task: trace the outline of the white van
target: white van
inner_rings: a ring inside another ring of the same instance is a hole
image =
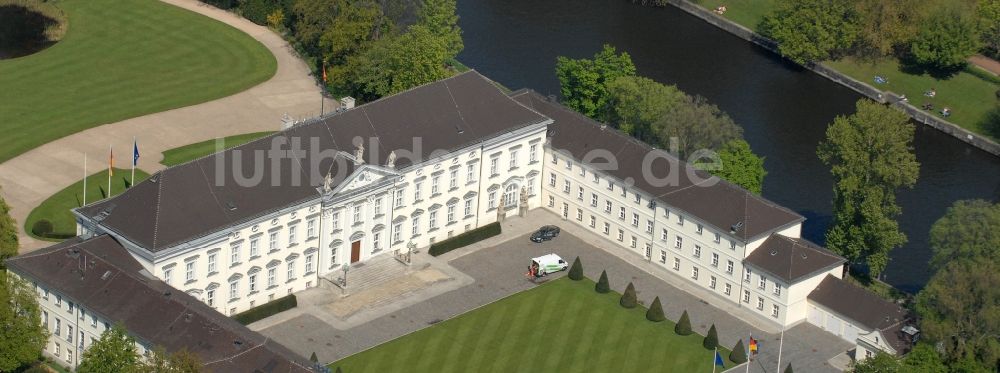
[[[532,259],[531,266],[529,271],[533,268],[537,269],[535,277],[540,277],[552,273],[566,270],[568,268],[568,264],[560,257],[553,253]]]

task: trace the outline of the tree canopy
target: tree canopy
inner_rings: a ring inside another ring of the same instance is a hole
[[[678,154],[682,159],[689,157],[696,151],[700,149],[716,150],[721,149],[723,144],[742,138],[742,129],[725,113],[716,106],[709,103],[701,96],[686,96],[681,104],[670,107],[652,126],[662,148],[673,150],[673,139],[676,139]]]
[[[721,162],[721,168],[717,170],[709,170],[712,174],[742,187],[755,194],[759,195],[762,193],[763,181],[767,173],[764,167],[764,159],[753,153],[748,143],[742,139],[738,139],[727,142],[717,153]]]
[[[1000,261],[1000,204],[994,204],[984,200],[966,200],[958,201],[948,209],[944,216],[935,222],[930,231],[930,245],[934,254],[931,262],[932,268],[940,268],[953,260],[983,257]]]
[[[672,108],[685,102],[686,95],[674,86],[662,84],[645,77],[628,75],[617,78],[607,83],[608,97],[606,115],[606,120],[624,132],[647,142],[657,142],[651,128],[653,123],[660,119],[664,114]]]
[[[453,56],[448,53],[447,40],[434,35],[427,27],[418,24],[410,27],[408,32],[394,37],[381,39],[365,52],[350,59],[348,63],[349,74],[354,86],[354,91],[362,98],[368,100],[401,92],[413,87],[445,78],[450,74],[444,63]]]
[[[460,29],[458,25],[458,17],[456,13],[456,0],[423,0],[419,13],[419,22],[428,28],[432,34],[436,35],[442,38],[447,46],[447,53],[452,56],[458,55],[464,47]]]
[[[77,369],[81,373],[92,373],[123,372],[128,373],[141,371],[142,364],[136,348],[134,339],[128,334],[122,325],[116,323],[112,328],[104,331],[99,339],[84,351]]]
[[[916,310],[921,318],[921,329],[924,337],[931,343],[942,343],[947,360],[954,363],[966,359],[972,359],[991,369],[996,369],[1000,356],[1000,281],[1000,264],[987,258],[957,259],[949,263],[936,273],[916,298]]]
[[[17,255],[19,247],[16,222],[9,214],[10,209],[5,200],[0,195],[0,269],[4,268],[6,259]]]
[[[607,84],[620,77],[635,75],[636,70],[628,53],[624,52],[618,54],[613,46],[604,45],[602,50],[595,54],[592,59],[572,59],[561,56],[557,57],[556,74],[560,82],[560,91],[565,105],[591,118],[601,120],[607,107],[607,102],[609,98]]]
[[[833,206],[834,220],[826,235],[827,246],[853,262],[867,264],[870,274],[877,277],[887,265],[889,251],[906,243],[906,236],[900,230],[895,218],[901,211],[896,202],[895,195],[896,189],[914,186],[919,172],[919,164],[913,151],[914,128],[904,113],[867,100],[863,99],[857,102],[855,114],[845,117],[839,115],[827,129],[826,138],[819,146],[817,153],[820,159],[830,167],[835,181]]]
[[[205,371],[202,363],[198,357],[186,349],[183,349],[174,353],[169,353],[161,346],[153,350],[146,362],[142,363],[142,368],[145,373],[199,373]]]
[[[779,52],[784,56],[799,64],[805,64],[828,59],[852,47],[858,36],[857,17],[853,3],[847,0],[797,0],[781,2],[780,8],[763,19],[760,26],[761,32],[778,43]]]
[[[916,32],[919,21],[918,0],[859,0],[855,2],[858,26],[858,36],[855,48],[860,56],[877,58],[891,55],[895,49],[908,43]]]
[[[4,271],[0,271],[0,326],[0,359],[0,371],[8,372],[36,361],[45,347],[47,342],[48,334],[42,325],[39,306],[37,302],[37,294],[26,282]]]
[[[972,16],[961,11],[954,6],[944,6],[934,16],[926,17],[923,25],[911,44],[911,52],[916,62],[922,65],[943,70],[956,70],[965,66],[967,58],[977,52],[982,47],[977,21]]]

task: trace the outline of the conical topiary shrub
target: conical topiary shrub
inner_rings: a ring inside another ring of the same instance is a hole
[[[665,320],[665,318],[659,297],[655,297],[654,300],[647,311],[646,316],[647,319],[654,322],[661,322]]]
[[[789,363],[786,367],[784,371],[784,373],[794,373],[791,364]]]
[[[627,286],[624,292],[621,297],[620,301],[620,305],[625,308],[633,308],[637,306],[637,300],[636,296],[635,289],[631,281]]]
[[[689,317],[687,311],[685,310],[675,326],[675,332],[676,334],[684,336],[692,334],[692,331]]]
[[[335,371],[335,373],[343,373],[342,368],[338,366]]]
[[[746,349],[743,344],[741,338],[733,348],[729,356],[729,360],[737,364],[741,364],[747,361]]]
[[[601,275],[598,281],[595,285],[595,291],[599,293],[609,293],[610,289],[607,276],[606,271],[602,271]]]
[[[708,332],[703,341],[703,346],[707,349],[711,350],[718,347],[718,338],[716,328],[714,324],[712,324]]]
[[[569,271],[568,276],[571,280],[578,281],[583,279],[584,277],[582,265],[579,257],[576,257]]]
[[[310,361],[314,363],[318,363],[318,359],[316,353],[314,352],[313,351],[310,357]]]

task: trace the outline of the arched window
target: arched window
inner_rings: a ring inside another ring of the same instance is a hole
[[[505,198],[504,196],[505,207],[509,207],[516,206],[518,203],[519,195],[518,190],[518,186],[515,184],[511,184],[505,187],[505,192]]]

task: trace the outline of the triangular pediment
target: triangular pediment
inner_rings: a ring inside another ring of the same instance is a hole
[[[378,183],[388,178],[399,177],[400,173],[394,170],[380,166],[362,165],[356,169],[346,180],[333,190],[333,194],[337,194],[357,190],[364,189],[370,186]]]

